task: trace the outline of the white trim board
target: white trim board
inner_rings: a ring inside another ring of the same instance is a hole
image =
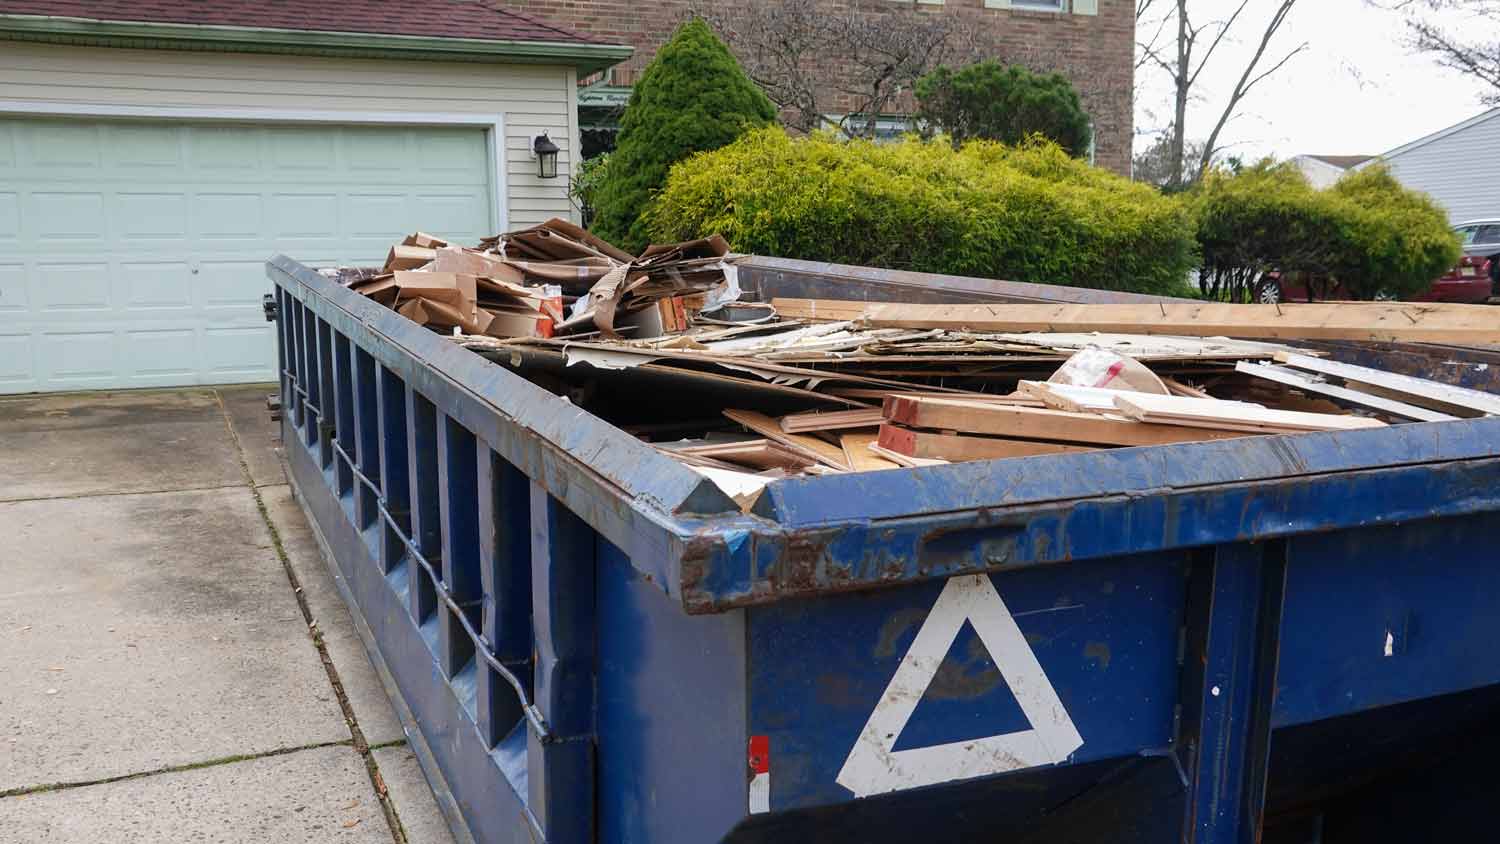
[[[0,116],[77,117],[177,120],[207,122],[284,123],[346,125],[472,126],[486,129],[491,183],[493,188],[490,205],[493,231],[509,231],[508,189],[506,184],[504,114],[445,112],[378,112],[218,107],[133,106],[87,103],[0,100]]]

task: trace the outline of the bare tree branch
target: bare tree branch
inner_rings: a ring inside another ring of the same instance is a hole
[[[1400,0],[1400,2],[1371,3],[1379,7],[1405,12],[1411,47],[1431,55],[1438,64],[1478,80],[1493,90],[1481,96],[1487,105],[1500,105],[1500,0]],[[1468,34],[1460,36],[1450,26],[1458,28]],[[1438,23],[1439,19],[1446,19],[1448,26]]]
[[[1293,50],[1273,66],[1259,75],[1254,75],[1271,42],[1296,4],[1298,0],[1280,0],[1280,4],[1265,28],[1256,51],[1241,75],[1205,144],[1198,168],[1199,175],[1206,170],[1217,147],[1218,138],[1225,125],[1233,115],[1240,102],[1255,85],[1286,65],[1292,58],[1306,49],[1309,45],[1304,43]]]
[[[1153,20],[1146,24],[1152,34],[1144,40],[1138,38],[1137,68],[1154,67],[1166,73],[1172,87],[1173,117],[1162,146],[1153,146],[1152,159],[1165,159],[1176,164],[1150,167],[1165,174],[1167,186],[1176,187],[1200,177],[1219,151],[1218,138],[1246,95],[1261,82],[1281,69],[1308,46],[1304,43],[1264,70],[1262,64],[1269,47],[1299,0],[1278,0],[1276,9],[1262,32],[1257,49],[1245,66],[1217,118],[1207,141],[1188,154],[1188,104],[1196,98],[1202,99],[1198,86],[1200,76],[1246,21],[1251,0],[1240,0],[1226,19],[1195,25],[1191,15],[1199,0],[1176,0],[1167,18],[1175,24],[1176,37],[1171,54],[1155,42],[1157,29],[1166,25]],[[1457,0],[1404,0],[1408,2],[1461,2]],[[1145,0],[1137,0],[1138,7],[1152,5]],[[1500,0],[1479,0],[1483,2],[1500,4]],[[1138,33],[1142,24],[1138,18]]]

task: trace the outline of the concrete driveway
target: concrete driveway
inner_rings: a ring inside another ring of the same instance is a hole
[[[19,842],[403,842],[453,842],[284,477],[276,448],[277,429],[264,408],[268,386],[0,398],[0,679],[0,839]]]

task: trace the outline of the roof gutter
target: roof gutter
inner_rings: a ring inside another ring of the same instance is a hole
[[[9,14],[0,14],[0,39],[89,46],[310,55],[369,58],[572,65],[583,75],[599,72],[631,57],[634,48],[624,45],[396,35],[375,33],[100,20],[83,18]]]

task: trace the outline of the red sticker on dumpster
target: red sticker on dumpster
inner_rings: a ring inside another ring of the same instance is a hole
[[[765,735],[757,735],[750,738],[748,752],[748,763],[751,773],[769,773],[769,738]]]

